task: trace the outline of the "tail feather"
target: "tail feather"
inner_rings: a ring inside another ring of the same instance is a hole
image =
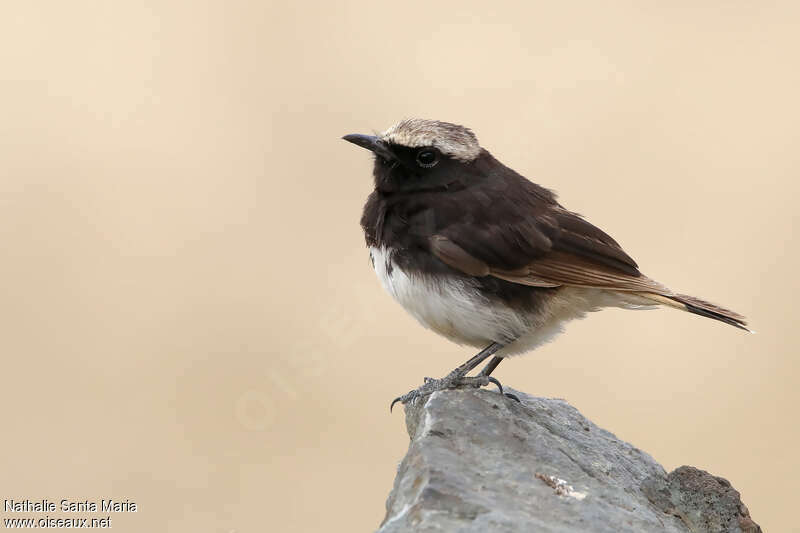
[[[747,326],[745,317],[737,313],[701,299],[686,295],[669,293],[667,294],[643,293],[642,295],[654,301],[695,314],[720,321],[746,331],[753,333]]]

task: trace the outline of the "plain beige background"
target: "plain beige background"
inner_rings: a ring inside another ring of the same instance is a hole
[[[730,479],[765,531],[792,531],[798,478],[798,254],[800,11],[797,2],[318,2],[52,2],[4,2],[0,24],[0,349],[3,367],[0,498],[131,499],[139,505],[138,513],[113,516],[114,531],[246,532],[369,531],[377,527],[407,440],[402,412],[388,413],[389,399],[418,385],[424,375],[441,375],[473,354],[421,328],[382,291],[370,268],[358,220],[371,184],[369,155],[339,139],[344,133],[380,131],[403,117],[419,116],[463,123],[503,162],[560,193],[561,201],[616,237],[648,274],[677,289],[729,306],[749,317],[757,336],[676,311],[606,311],[574,324],[554,344],[500,366],[497,376],[508,385],[534,394],[566,398],[599,424],[650,453],[668,469],[689,463]]]

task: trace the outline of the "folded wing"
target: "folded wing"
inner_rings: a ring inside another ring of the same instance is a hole
[[[497,217],[496,223],[475,227],[450,226],[429,237],[428,241],[432,253],[447,265],[469,275],[478,276],[491,276],[511,282],[536,287],[571,286],[633,292],[653,301],[730,324],[738,328],[747,330],[744,317],[734,312],[697,298],[675,293],[663,285],[641,274],[635,261],[608,235],[579,216],[554,203],[550,205],[532,205],[528,217]]]

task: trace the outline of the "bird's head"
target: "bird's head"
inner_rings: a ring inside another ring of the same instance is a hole
[[[480,172],[474,163],[485,152],[480,146],[474,133],[466,127],[445,122],[419,119],[406,119],[394,125],[380,135],[369,135],[355,134],[345,135],[343,139],[374,152],[375,157],[374,174],[376,190],[386,193],[445,190],[456,184],[465,185],[469,181],[479,177]]]

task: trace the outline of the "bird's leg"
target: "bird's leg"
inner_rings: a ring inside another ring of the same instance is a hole
[[[475,377],[466,377],[466,374],[475,368],[488,358],[493,355],[505,345],[503,344],[494,342],[477,354],[442,378],[438,379],[432,379],[426,378],[425,382],[422,386],[403,395],[395,399],[390,406],[390,410],[398,401],[404,404],[414,399],[428,395],[436,391],[444,390],[466,385],[477,387],[485,386],[489,383],[496,383],[502,392],[502,387],[497,380],[486,375],[479,375]]]
[[[478,375],[485,376],[489,376],[497,367],[502,362],[504,358],[495,355],[484,367]]]

